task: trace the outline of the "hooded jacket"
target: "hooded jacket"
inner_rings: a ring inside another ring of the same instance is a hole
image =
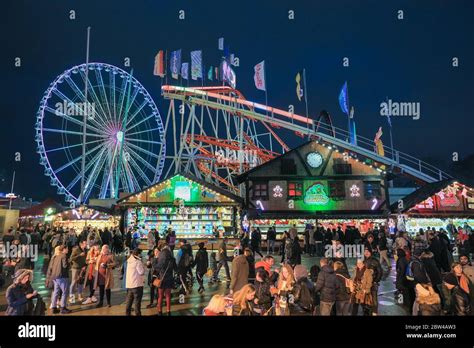
[[[321,268],[320,274],[319,273],[315,288],[315,292],[320,292],[320,300],[323,302],[334,302],[336,299],[336,292],[339,287],[336,277],[336,275],[332,267],[326,265]]]
[[[145,268],[140,258],[132,255],[127,259],[126,278],[126,289],[132,289],[142,287],[144,286],[145,274]]]
[[[199,274],[204,274],[207,272],[209,265],[207,250],[206,248],[202,248],[197,251],[195,257],[196,272]]]
[[[432,285],[434,286],[438,285],[442,283],[442,278],[440,270],[438,268],[434,259],[434,256],[432,252],[428,251],[429,252],[423,252],[420,257],[420,261],[421,261],[430,280]]]
[[[233,259],[232,264],[231,280],[230,289],[235,292],[239,290],[248,283],[249,269],[249,265],[247,259],[245,255],[239,255]]]

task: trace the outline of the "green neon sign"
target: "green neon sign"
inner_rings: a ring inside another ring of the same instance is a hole
[[[318,182],[309,187],[305,193],[304,199],[304,203],[306,204],[313,205],[326,205],[329,201],[329,199],[326,192],[325,191],[323,184]]]

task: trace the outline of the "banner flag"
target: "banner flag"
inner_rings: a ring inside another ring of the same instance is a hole
[[[263,61],[254,66],[254,80],[256,88],[260,90],[266,91],[265,71],[265,68],[264,61]]]
[[[178,79],[179,73],[180,75],[181,63],[181,48],[180,50],[174,51],[171,52],[171,59],[170,64],[171,74],[174,79]]]
[[[197,80],[199,78],[203,79],[202,62],[202,53],[201,49],[196,51],[192,51],[191,54],[191,77],[193,80]]]
[[[155,57],[154,71],[154,75],[162,78],[165,76],[164,63],[164,54],[163,50],[160,50]]]

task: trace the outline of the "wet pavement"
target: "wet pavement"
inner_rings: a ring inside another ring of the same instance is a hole
[[[172,297],[172,315],[201,315],[203,309],[215,293],[223,294],[227,292],[225,281],[215,284],[208,284],[208,278],[205,278],[205,290],[201,295],[197,291],[198,285],[196,281],[190,294],[183,296],[179,296],[178,292],[174,291]],[[112,289],[112,306],[108,307],[96,308],[95,304],[85,305],[80,304],[68,305],[73,313],[67,315],[125,315],[125,306],[126,290],[122,288],[122,280],[119,279],[119,272],[117,267],[114,272],[114,280],[115,288]],[[395,302],[394,297],[395,288],[394,283],[395,279],[394,262],[392,258],[392,269],[391,273],[385,272],[384,277],[380,284],[379,291],[379,315],[407,315],[406,310]],[[33,288],[39,292],[49,308],[51,291],[45,287],[45,272],[46,266],[44,261],[49,261],[41,255],[36,263],[34,273]],[[156,307],[150,308],[145,308],[150,302],[150,289],[145,283],[144,294],[142,304],[142,315],[156,315],[157,311]],[[312,265],[319,264],[319,258],[302,255],[302,263],[309,270]],[[5,296],[6,286],[0,290],[0,315],[4,315],[6,308],[6,303]],[[348,259],[347,262],[351,275],[355,263],[355,259]],[[225,272],[222,267],[220,274],[220,279],[225,280]],[[274,255],[276,262],[280,261],[281,255]],[[83,294],[88,295],[88,289],[85,289]],[[256,261],[261,260],[257,254]],[[98,291],[96,291],[96,297],[98,297]],[[123,260],[123,257],[117,258]],[[51,315],[48,310],[48,315]]]

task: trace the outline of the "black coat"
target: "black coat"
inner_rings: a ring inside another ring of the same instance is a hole
[[[350,279],[346,271],[340,269],[335,272],[336,274],[338,284],[338,288],[336,292],[336,301],[346,301],[350,300],[350,292],[349,294],[348,289],[346,286],[346,279]]]
[[[293,288],[294,301],[290,308],[290,314],[303,315],[312,313],[315,303],[315,287],[313,283],[305,277],[298,280]]]
[[[370,258],[366,258],[364,262],[367,268],[373,270],[373,282],[375,283],[379,283],[383,275],[383,270],[379,261],[379,260],[373,257],[368,257]]]
[[[420,258],[422,262],[428,276],[430,280],[432,285],[436,288],[436,285],[442,284],[442,278],[441,273],[436,264],[432,253],[428,253],[423,253]]]
[[[332,267],[326,265],[322,267],[317,279],[315,290],[316,292],[320,292],[320,300],[324,302],[334,302],[336,299],[336,291],[338,290],[339,286],[338,282],[336,277],[337,277]]]
[[[162,281],[159,288],[166,289],[172,289],[174,286],[174,281],[173,272],[177,269],[176,262],[170,249],[166,247],[161,252],[158,258],[156,269],[157,269],[158,276]]]
[[[194,263],[196,267],[196,272],[199,274],[205,274],[207,271],[209,266],[209,262],[208,258],[207,249],[203,248],[204,249],[200,249],[196,252],[195,259]]]
[[[258,300],[258,306],[262,308],[265,312],[266,311],[272,306],[272,296],[270,292],[270,284],[267,280],[263,282],[255,281],[254,286],[256,290],[256,291],[255,295]]]
[[[451,290],[451,303],[450,314],[458,316],[467,316],[471,314],[471,310],[470,299],[469,294],[468,294],[458,286],[457,286]]]

